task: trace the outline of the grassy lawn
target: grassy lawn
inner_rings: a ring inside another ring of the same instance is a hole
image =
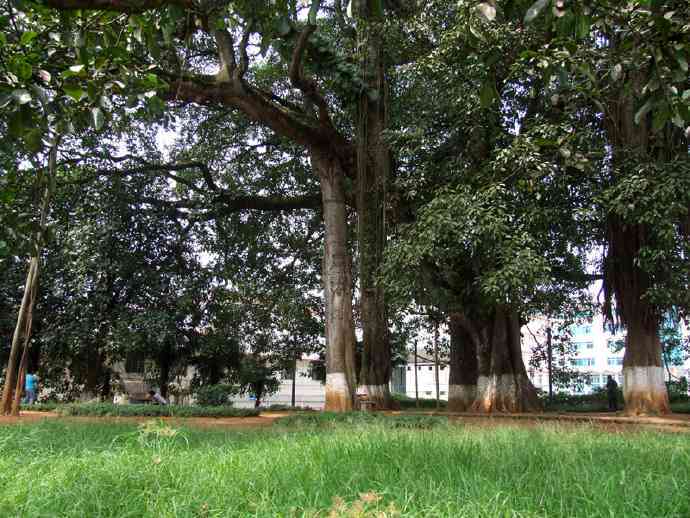
[[[637,433],[609,434],[584,427],[564,427],[471,429],[426,419],[417,429],[413,420],[392,425],[379,419],[360,425],[356,420],[327,424],[313,418],[302,421],[293,418],[273,429],[244,431],[172,429],[158,422],[140,427],[109,423],[77,424],[64,420],[0,427],[0,516],[43,517],[72,516],[76,517],[349,516],[446,516],[450,517],[593,516],[690,516],[690,442],[686,434]]]

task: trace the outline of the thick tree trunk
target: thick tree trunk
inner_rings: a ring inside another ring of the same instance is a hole
[[[623,386],[623,391],[625,403],[625,413],[633,415],[658,414],[665,414],[670,412],[669,400],[664,379],[664,370],[662,364],[661,351],[662,347],[655,325],[647,328],[639,324],[639,320],[628,326],[625,344],[626,348],[624,357],[623,370],[624,377]]]
[[[519,317],[513,310],[500,306],[496,307],[489,324],[485,329],[484,341],[479,349],[479,372],[476,398],[471,410],[478,412],[500,412],[515,413],[541,410],[536,391],[528,377],[521,354],[521,341]]]
[[[347,240],[347,215],[346,211],[343,170],[337,161],[316,151],[311,151],[312,166],[319,176],[323,201],[323,215],[325,227],[325,241],[322,274],[325,303],[326,325],[326,397],[325,410],[330,411],[351,411],[353,407],[356,382],[355,371],[355,345],[354,324],[352,310],[352,284],[351,261]]]
[[[477,345],[472,335],[466,328],[464,315],[453,311],[450,315],[450,364],[448,398],[448,410],[454,412],[465,412],[471,408],[476,398],[478,377]]]
[[[660,341],[658,331],[660,319],[655,308],[649,305],[644,295],[650,286],[650,279],[648,274],[638,266],[636,260],[649,232],[647,228],[639,224],[626,225],[616,216],[610,214],[608,224],[608,240],[609,244],[605,267],[605,285],[615,294],[617,311],[627,329],[623,370],[624,377],[623,388],[626,414],[634,415],[647,414],[665,414],[670,412],[669,400],[665,383],[662,362]]]
[[[604,286],[608,296],[605,311],[612,318],[610,300],[611,295],[615,295],[617,313],[627,330],[623,369],[624,377],[623,388],[625,403],[625,413],[633,415],[646,414],[663,414],[671,412],[663,372],[659,335],[660,309],[651,304],[646,295],[653,282],[648,272],[639,266],[640,253],[653,241],[655,229],[649,225],[634,218],[624,219],[609,207],[607,226],[608,249],[605,264]],[[631,169],[629,164],[644,161],[668,160],[671,156],[687,156],[687,147],[674,141],[675,130],[658,132],[654,138],[652,128],[653,112],[642,118],[639,123],[635,123],[636,100],[641,94],[644,83],[644,71],[640,68],[629,77],[632,90],[615,90],[617,96],[608,104],[612,109],[606,114],[606,128],[612,149],[614,175],[637,174],[637,168]],[[653,140],[656,146],[649,146]],[[621,180],[614,176],[614,181]]]
[[[93,343],[89,344],[89,347],[87,351],[85,384],[84,388],[83,399],[90,400],[95,398],[99,398],[99,392],[98,388],[102,371],[102,361],[98,345],[99,341],[98,335]]]
[[[357,202],[361,316],[363,329],[363,348],[359,383],[365,387],[369,399],[375,402],[377,408],[388,409],[391,404],[389,388],[391,373],[391,355],[387,311],[383,288],[377,280],[377,275],[382,259],[386,239],[385,208],[386,187],[390,169],[390,150],[383,137],[387,122],[387,87],[383,61],[382,42],[382,24],[370,1],[361,1],[358,9],[362,23],[359,29],[360,65],[367,87],[360,95],[357,132]]]
[[[608,251],[605,266],[605,286],[615,294],[617,312],[627,329],[623,369],[624,377],[623,388],[626,414],[634,415],[647,414],[665,414],[670,412],[669,401],[663,373],[660,341],[658,332],[660,319],[657,310],[649,304],[645,295],[651,284],[649,274],[638,266],[637,261],[640,251],[645,245],[650,229],[640,224],[625,224],[617,216],[610,214],[608,224]]]

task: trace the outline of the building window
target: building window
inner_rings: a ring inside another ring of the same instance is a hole
[[[430,366],[428,368],[429,371],[433,370],[433,368],[434,367]]]
[[[138,374],[143,374],[145,369],[145,362],[144,355],[139,352],[131,352],[127,354],[125,361],[125,372],[129,373]]]
[[[411,367],[409,366],[407,366],[407,371],[411,371]]]
[[[589,324],[586,324],[582,325],[575,325],[571,327],[571,331],[573,336],[583,336],[590,335],[592,331],[592,326]]]
[[[607,360],[608,365],[611,366],[619,366],[623,364],[623,358],[621,357],[609,357]]]
[[[593,349],[594,348],[593,343],[594,342],[589,341],[587,342],[580,342],[576,343],[577,350],[581,352]]]
[[[427,391],[426,390],[425,395],[430,396],[432,395],[432,392],[431,391]]]
[[[578,358],[580,359],[575,359],[571,360],[571,364],[572,366],[581,367],[594,366],[595,364],[595,359],[593,358]]]
[[[440,395],[446,395],[446,391],[440,391]]]

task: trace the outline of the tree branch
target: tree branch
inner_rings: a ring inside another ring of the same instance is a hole
[[[289,66],[289,77],[292,84],[297,88],[311,101],[318,107],[319,113],[319,121],[324,125],[332,126],[328,112],[328,106],[325,99],[318,91],[316,84],[313,80],[304,77],[303,70],[303,59],[309,37],[315,32],[316,26],[311,24],[307,24],[299,36],[292,54],[291,62]]]
[[[213,34],[216,44],[221,64],[218,76],[220,80],[231,81],[235,75],[236,63],[232,37],[226,29],[213,29]]]

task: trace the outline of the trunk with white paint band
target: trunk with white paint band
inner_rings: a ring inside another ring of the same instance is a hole
[[[664,368],[657,366],[648,366],[644,367],[628,367],[623,369],[623,387],[624,399],[626,403],[626,412],[630,407],[630,413],[636,414],[647,413],[667,413],[669,410],[669,405],[666,385],[664,379]]]
[[[515,413],[541,410],[536,390],[529,379],[522,359],[519,318],[516,312],[504,307],[497,306],[483,333],[483,342],[479,348],[479,375],[477,385],[477,396],[472,407],[473,411],[490,413],[495,412]]]
[[[661,414],[670,413],[670,408],[667,390],[664,379],[664,372],[661,359],[661,344],[656,330],[656,326],[651,323],[646,327],[637,321],[629,324],[626,339],[626,347],[623,366],[623,391],[625,403],[625,412],[630,415]]]
[[[352,284],[351,259],[347,243],[347,216],[345,202],[343,171],[338,161],[312,150],[311,155],[312,165],[319,176],[323,201],[323,214],[325,229],[325,241],[322,274],[325,304],[326,326],[326,396],[325,409],[329,411],[349,411],[353,409],[355,382],[355,359],[354,354],[355,344],[354,323],[352,311]]]

